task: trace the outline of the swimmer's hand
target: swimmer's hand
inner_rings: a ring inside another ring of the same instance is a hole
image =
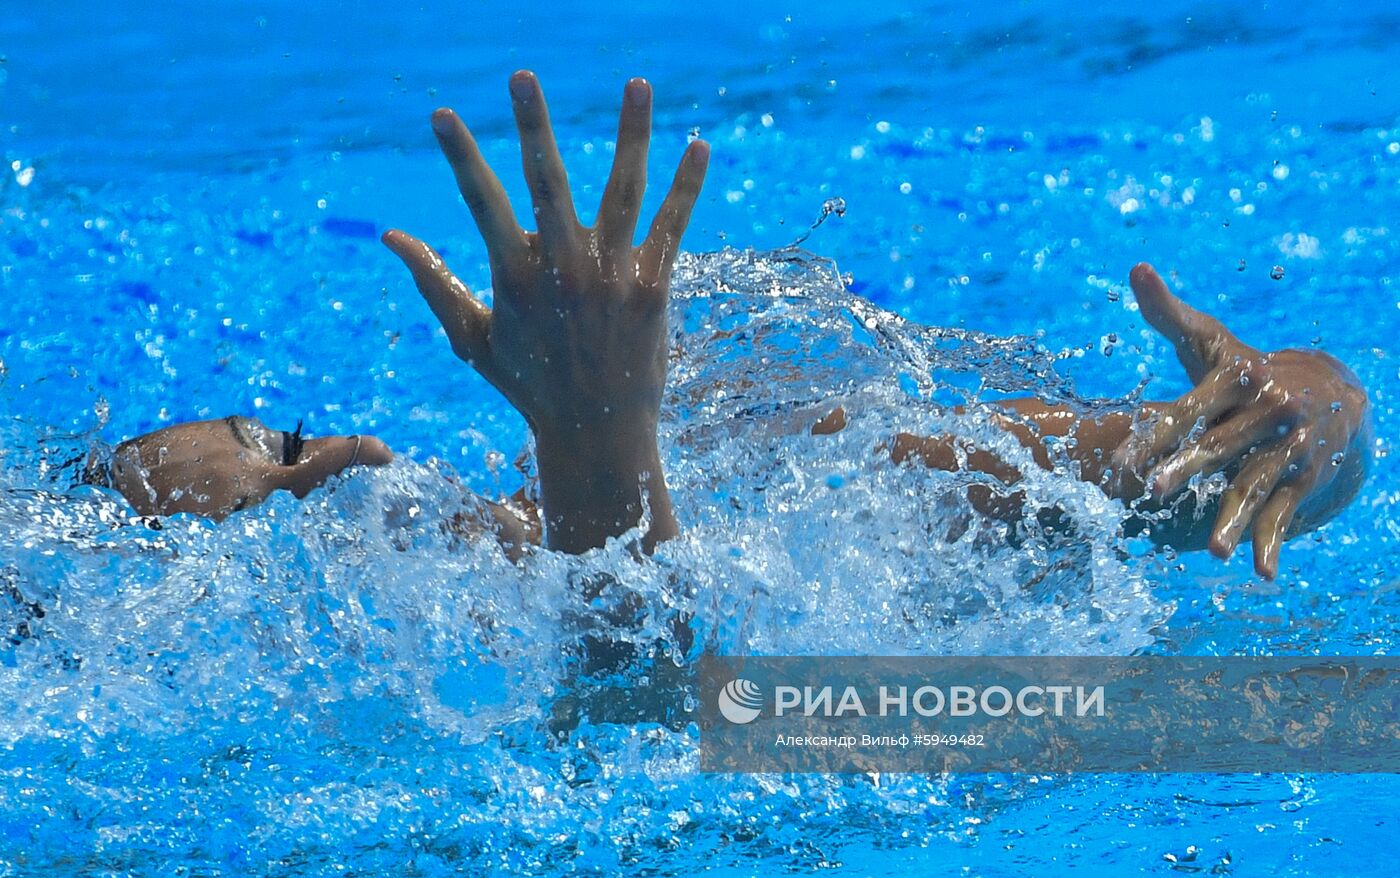
[[[594,228],[580,224],[536,76],[523,70],[511,76],[510,88],[538,232],[522,231],[500,182],[485,162],[471,133],[453,111],[441,108],[432,115],[432,127],[487,246],[495,300],[489,309],[451,272],[432,248],[397,229],[384,234],[384,243],[404,261],[459,356],[504,394],[528,421],[536,440],[547,546],[565,551],[582,552],[638,524],[645,501],[652,515],[647,548],[677,532],[655,440],[666,370],[668,337],[666,311],[672,265],[704,177],[710,151],[703,141],[690,143],[668,193],[641,246],[632,246],[645,187],[652,98],[649,83],[634,78],[625,87],[614,162]]]
[[[1371,432],[1369,401],[1353,372],[1324,352],[1289,349],[1264,353],[1243,343],[1216,319],[1185,304],[1171,292],[1152,266],[1142,263],[1133,269],[1129,280],[1145,320],[1173,343],[1178,357],[1195,386],[1188,394],[1157,409],[1157,417],[1142,424],[1114,454],[1113,463],[1120,476],[1139,474],[1157,502],[1180,492],[1193,477],[1224,471],[1231,476],[1209,538],[1209,550],[1222,559],[1232,554],[1248,528],[1252,533],[1255,570],[1271,580],[1277,574],[1281,543],[1330,519],[1353,498],[1364,481],[1369,463]]]

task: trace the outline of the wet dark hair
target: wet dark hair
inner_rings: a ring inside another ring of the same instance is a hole
[[[304,446],[304,438],[302,434],[303,426],[303,419],[298,419],[295,430],[289,433],[284,430],[283,456],[282,465],[287,466],[297,464]]]

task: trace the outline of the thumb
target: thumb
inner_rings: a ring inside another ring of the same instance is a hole
[[[409,269],[418,289],[446,332],[456,355],[471,364],[487,357],[489,347],[489,328],[491,313],[449,269],[435,250],[421,241],[398,230],[389,230],[380,239]]]
[[[1209,372],[1239,352],[1253,350],[1241,342],[1217,319],[1188,305],[1170,291],[1161,277],[1151,265],[1144,262],[1135,266],[1130,273],[1130,284],[1143,316],[1149,324],[1174,345],[1178,359],[1186,370],[1191,381],[1196,384]]]

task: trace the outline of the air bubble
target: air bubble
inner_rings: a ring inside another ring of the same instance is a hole
[[[1270,272],[1270,277],[1275,280],[1280,280],[1284,278],[1285,274],[1285,270],[1283,266],[1279,265],[1275,265]]]

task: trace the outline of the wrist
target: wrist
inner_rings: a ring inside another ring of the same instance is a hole
[[[551,548],[569,552],[581,552],[601,545],[610,537],[617,536],[638,525],[645,511],[650,511],[651,527],[645,540],[647,549],[676,532],[653,426],[630,424],[626,429],[612,430],[603,429],[535,431],[541,502],[546,544]]]
[[[589,470],[597,468],[613,471],[650,464],[659,460],[655,422],[629,418],[618,418],[615,423],[581,423],[565,427],[532,425],[531,429],[541,470],[548,468],[558,471]]]

